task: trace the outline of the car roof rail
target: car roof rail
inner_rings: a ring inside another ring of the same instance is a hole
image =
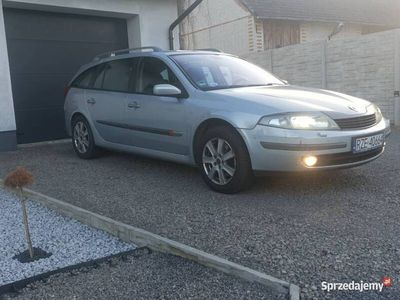
[[[217,52],[222,53],[224,52],[216,48],[205,48],[203,49],[196,49],[196,51],[202,51]]]
[[[163,51],[161,48],[152,46],[145,46],[147,47],[131,48],[123,49],[106,52],[98,55],[94,57],[93,61],[97,61],[105,58],[114,57],[119,55],[128,54],[134,52],[144,52],[148,51],[157,52],[161,52]]]

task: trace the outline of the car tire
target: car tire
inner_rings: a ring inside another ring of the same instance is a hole
[[[253,182],[254,177],[251,165],[251,162],[247,148],[242,138],[236,130],[227,126],[219,126],[208,130],[201,138],[196,153],[197,157],[196,161],[198,162],[202,177],[207,185],[212,189],[221,193],[231,194],[240,192],[250,187]]]
[[[84,159],[91,159],[96,157],[98,151],[94,140],[93,133],[89,124],[89,123],[84,116],[78,116],[73,119],[71,126],[72,130],[72,144],[75,152],[79,158]]]

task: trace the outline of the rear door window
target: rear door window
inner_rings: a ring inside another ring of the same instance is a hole
[[[122,92],[128,92],[132,89],[130,88],[135,69],[134,60],[132,59],[120,59],[122,60],[117,60],[107,63],[104,69],[104,75],[102,86],[103,89],[106,90]]]

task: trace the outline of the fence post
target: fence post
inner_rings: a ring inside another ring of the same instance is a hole
[[[321,54],[321,84],[323,89],[326,89],[327,87],[327,68],[326,64],[327,56],[326,58],[327,41],[325,40],[322,41]]]
[[[396,30],[395,33],[395,47],[394,68],[394,122],[395,126],[400,126],[400,30]]]

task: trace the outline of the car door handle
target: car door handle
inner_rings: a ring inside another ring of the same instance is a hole
[[[135,101],[136,102],[132,102],[128,104],[128,108],[131,108],[136,109],[140,108],[140,105]]]
[[[96,102],[97,101],[93,98],[89,98],[87,101],[88,104],[95,104]]]

